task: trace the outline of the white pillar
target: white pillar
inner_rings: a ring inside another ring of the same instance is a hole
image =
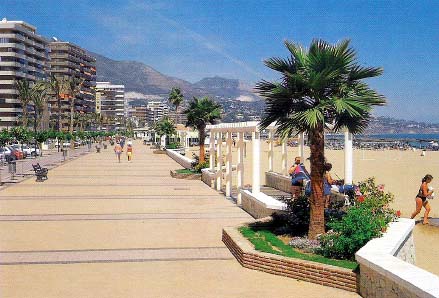
[[[209,147],[209,165],[210,171],[212,171],[213,172],[215,168],[215,147],[214,149],[215,143],[215,133],[211,131],[210,130],[209,136],[210,140]]]
[[[237,205],[241,205],[242,200],[242,196],[240,191],[244,184],[244,133],[239,131],[238,136],[238,150],[237,171],[237,184],[238,192]]]
[[[260,132],[253,132],[252,134],[253,162],[252,166],[253,170],[252,183],[252,194],[256,194],[260,192]]]
[[[217,190],[221,190],[222,178],[222,152],[221,148],[222,144],[222,136],[221,132],[218,132],[217,135],[217,142],[216,159],[217,157],[216,172],[217,176],[216,181],[216,188]]]
[[[303,163],[305,162],[304,145],[304,132],[302,132],[298,134],[299,140],[298,148],[299,148],[298,156],[300,156],[302,164]]]
[[[231,197],[232,185],[232,134],[229,130],[229,132],[227,132],[226,147],[226,197]]]
[[[283,142],[282,140],[282,159],[281,170],[283,175],[287,175],[288,168],[287,151],[287,144],[285,139]]]
[[[268,160],[268,171],[273,171],[273,163],[274,157],[273,159],[274,151],[273,136],[274,134],[272,130],[269,130],[269,143]]]
[[[352,145],[353,141],[353,137],[351,133],[347,130],[345,133],[345,147],[344,145],[345,161],[344,167],[345,173],[345,184],[352,185],[353,179],[353,149]]]

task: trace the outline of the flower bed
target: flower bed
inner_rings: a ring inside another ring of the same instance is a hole
[[[195,180],[200,180],[201,178],[201,174],[189,169],[182,169],[178,170],[174,170],[176,171],[171,170],[170,173],[171,177],[178,179]]]
[[[354,270],[303,259],[283,256],[278,254],[279,252],[275,249],[272,250],[278,253],[269,253],[258,251],[254,247],[241,233],[236,227],[223,228],[223,241],[241,265],[247,268],[262,271],[273,274],[279,275],[341,289],[353,292],[357,292],[357,274]],[[351,266],[353,267],[354,263]]]

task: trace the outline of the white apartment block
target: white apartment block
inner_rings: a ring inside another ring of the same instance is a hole
[[[48,41],[43,37],[36,34],[36,27],[21,21],[8,21],[5,17],[0,23],[0,129],[10,127],[16,126],[22,110],[15,85],[17,80],[26,79],[33,82],[47,78],[49,55]]]
[[[147,103],[146,122],[152,124],[157,122],[164,118],[164,117],[169,115],[169,111],[170,109],[168,105],[160,101],[151,101]]]
[[[116,85],[109,82],[96,82],[96,111],[102,115],[108,117],[118,117],[116,118],[126,117],[127,113],[127,105],[124,94],[125,85]]]

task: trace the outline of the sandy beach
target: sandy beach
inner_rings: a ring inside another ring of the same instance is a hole
[[[354,183],[375,176],[377,184],[385,184],[385,190],[395,194],[395,199],[391,207],[401,211],[402,217],[409,217],[415,208],[415,198],[423,176],[428,173],[436,177],[431,184],[438,192],[436,198],[430,201],[431,207],[430,217],[439,218],[439,152],[427,151],[425,156],[421,156],[421,151],[378,150],[354,150],[353,159],[353,177]],[[439,255],[433,248],[439,246],[439,228],[435,227],[425,226],[418,224],[414,230],[415,244],[417,253],[416,262],[418,266],[435,274],[439,275]],[[332,175],[334,179],[344,177],[344,150],[325,150],[326,159],[333,164]],[[244,164],[244,184],[251,184],[252,176],[252,153],[251,142],[246,142]],[[261,179],[266,179],[264,174],[268,169],[268,143],[264,140],[261,144]],[[274,146],[274,171],[281,172],[281,146]],[[288,147],[287,151],[288,159],[288,165],[292,164],[294,157],[298,155],[298,147]],[[198,153],[198,147],[193,147],[186,151],[186,156],[191,157],[193,152]],[[237,147],[232,148],[234,166],[237,160]],[[227,149],[224,142],[221,150],[224,156]],[[233,185],[236,185],[236,171],[233,171]],[[309,157],[309,148],[305,146],[305,157]],[[420,220],[424,213],[424,208],[416,219]],[[310,169],[309,161],[305,160],[305,166]],[[264,184],[265,180],[260,182]]]

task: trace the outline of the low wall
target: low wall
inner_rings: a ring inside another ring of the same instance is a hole
[[[183,167],[187,169],[190,169],[192,166],[192,162],[194,162],[195,161],[182,155],[172,149],[166,149],[166,154]]]
[[[247,190],[240,190],[241,194],[242,209],[251,215],[256,219],[265,217],[270,216],[275,212],[279,213],[286,209],[286,204],[273,198],[273,197],[267,195],[261,192],[255,195],[251,192]]]
[[[234,227],[228,227],[223,229],[222,240],[241,265],[247,268],[261,271],[277,275],[284,276],[305,281],[342,289],[353,292],[357,292],[357,274],[351,270],[324,264],[308,261],[280,256],[272,254],[256,251],[251,243]],[[295,293],[291,293],[292,298]]]
[[[274,172],[267,172],[265,173],[266,185],[272,188],[276,189],[289,193],[291,192],[291,177],[287,176]]]
[[[415,224],[414,220],[401,218],[398,222],[391,222],[383,237],[374,239],[370,241],[356,253],[355,257],[360,267],[360,275],[359,292],[361,296],[367,298],[377,297],[402,298],[426,298],[439,297],[439,277],[412,264],[415,262],[415,251],[412,232]],[[433,247],[430,249],[437,249]]]
[[[204,168],[206,169],[202,169],[202,173],[201,180],[207,185],[212,188],[215,188],[216,184],[215,177],[216,179],[216,174],[215,172],[211,172],[209,168]]]

